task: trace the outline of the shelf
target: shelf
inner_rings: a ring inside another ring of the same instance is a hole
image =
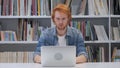
[[[120,18],[120,15],[109,15],[113,18]]]
[[[120,43],[120,40],[112,40],[111,43]]]
[[[37,44],[39,42],[37,41],[0,41],[0,44]],[[109,43],[109,41],[84,41],[84,43]],[[114,43],[119,42],[120,44],[120,41],[111,41]]]
[[[0,16],[0,18],[12,18],[10,19],[17,18],[51,18],[51,16]]]
[[[84,41],[85,44],[92,43],[90,44],[95,43],[99,43],[97,44],[102,43],[109,43],[109,41],[99,41],[95,40],[97,41]]]
[[[0,18],[51,18],[51,16],[0,16]],[[93,15],[89,16],[91,15],[72,15],[72,18],[108,18],[109,16],[108,15],[100,16],[96,15],[98,16]]]
[[[21,44],[25,45],[23,44],[37,44],[39,42],[37,41],[0,41],[0,45],[3,44],[1,45],[6,44],[17,44],[17,45]]]
[[[101,15],[103,16],[99,15],[72,15],[72,18],[108,18],[110,16],[106,15]]]

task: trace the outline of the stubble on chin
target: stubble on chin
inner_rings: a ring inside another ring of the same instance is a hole
[[[67,28],[65,27],[57,27],[58,30],[65,30]]]

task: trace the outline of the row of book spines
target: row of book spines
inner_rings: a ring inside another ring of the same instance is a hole
[[[0,8],[1,6],[0,14],[2,15],[6,15],[4,16],[9,15],[14,15],[12,16],[16,15],[20,16],[18,15],[25,15],[23,16],[30,15],[39,15],[37,16],[42,15],[50,15],[50,11],[52,11],[48,8],[50,8],[49,4],[51,3],[47,0],[29,0],[29,3],[28,0],[17,0],[19,1],[15,0],[17,1],[11,0],[0,0]],[[89,14],[92,14],[91,11],[94,11],[93,14],[97,15],[101,13],[101,14],[105,14],[101,11],[103,10],[101,9],[100,8],[98,13],[98,9],[96,10],[92,10],[90,11],[89,9]],[[66,4],[69,6],[71,4],[72,0],[66,0],[65,3]],[[84,15],[86,6],[84,6],[84,8],[84,9],[83,9],[81,9],[81,7],[83,8],[83,5],[85,4],[80,4],[82,5],[80,7],[81,10],[79,12],[82,11],[84,11],[83,14]],[[15,4],[18,8],[18,9],[17,11],[16,6],[14,9],[14,2],[16,2],[16,4]],[[106,8],[106,12],[107,12],[106,14],[108,14],[108,9],[107,11],[108,8]],[[113,11],[116,12],[118,13],[116,14],[119,14],[119,10],[117,11]],[[31,8],[29,5],[33,4]],[[92,7],[90,8],[93,8],[95,7],[95,5]],[[21,1],[22,3],[24,5],[21,5]],[[94,2],[92,1],[88,3]],[[105,1],[107,0],[103,1],[106,3]],[[75,13],[79,13],[77,12],[75,12]],[[15,10],[16,8],[16,11],[13,10]],[[82,0],[84,1],[86,0]],[[8,2],[8,6],[7,4]],[[120,5],[119,3],[118,5]],[[98,7],[97,5],[96,7]],[[32,7],[32,11],[31,9]],[[119,6],[118,7],[119,9]]]
[[[48,8],[50,8],[50,4],[49,6],[50,2],[47,0],[0,0],[0,15],[3,16],[10,16],[8,15],[13,16],[33,16],[31,15],[37,16],[41,16],[39,15],[45,16],[43,15],[49,16],[50,15],[50,11],[52,11]]]
[[[38,33],[37,37],[35,37],[36,35],[32,32],[34,32],[33,28],[30,27],[29,32],[30,33],[26,35],[24,34],[21,38],[19,34],[15,34],[17,33],[14,31],[0,31],[0,40],[3,41],[37,41],[38,40],[40,35],[44,29],[44,27],[38,27]],[[18,37],[18,35],[19,35],[19,36]]]
[[[39,25],[39,22],[35,21],[33,21],[31,22],[33,23],[29,23],[32,21],[25,21],[24,19],[23,22],[21,18],[20,20],[21,20],[18,25],[19,27],[17,31],[17,35],[16,35],[16,32],[10,31],[4,31],[6,32],[2,31],[4,32],[1,31],[1,41],[6,40],[6,41],[9,40],[10,41],[11,40],[12,41],[19,40],[23,41],[21,40],[27,40],[25,41],[30,40],[38,40],[38,36],[39,37],[41,33],[45,28],[41,26],[37,26]],[[94,28],[93,30],[89,30],[92,28],[93,24],[90,24],[90,21],[71,21],[73,22],[69,25],[76,28],[80,30],[81,31],[83,36],[86,41],[89,40],[97,40],[96,35],[93,35],[98,33],[95,33]],[[114,28],[116,27],[113,27],[114,32],[115,36],[114,34],[113,38],[114,37],[116,37],[115,35],[116,35],[116,34],[119,35],[119,31],[118,27],[117,28],[118,31],[116,32],[115,33],[116,30]],[[118,39],[116,40],[120,40],[120,37],[117,36]],[[17,36],[17,38],[15,37]],[[117,39],[115,39],[113,39],[115,40]]]
[[[30,41],[34,40],[34,41],[38,40],[39,37],[42,31],[44,31],[45,28],[41,26],[39,26],[39,21],[31,21],[24,19],[19,19],[18,27],[17,34],[17,40],[23,41],[21,40],[27,41],[32,40]],[[81,31],[83,36],[85,40],[98,40],[94,38],[96,38],[96,35],[94,34],[96,34],[94,29],[91,29],[93,25],[91,25],[89,21],[84,22],[86,21],[79,22],[81,21],[74,21],[69,25],[76,28],[80,30]],[[5,35],[1,36],[1,37],[5,37],[3,36]],[[15,34],[16,36],[16,33],[12,33]]]
[[[106,56],[105,47],[89,46],[86,46],[86,50],[88,54],[88,62],[105,62],[106,58]],[[112,58],[111,56],[112,62],[120,62],[120,49],[119,49],[116,47],[114,47],[111,54],[112,54]]]
[[[65,4],[70,8],[72,15],[85,15],[85,11],[87,2],[87,0],[78,0],[80,1],[77,1],[81,3],[77,3],[76,6],[71,3],[75,2],[72,0],[54,0],[53,3],[53,8],[58,4],[63,3],[61,4]]]
[[[82,33],[84,40],[88,41],[88,40],[100,40],[101,41],[101,40],[108,40],[108,37],[105,28],[104,28],[104,25],[94,25],[92,22],[89,21],[75,21],[74,20],[70,23],[70,26],[77,28],[78,30],[80,30]],[[101,33],[97,33],[98,31],[102,32],[102,34]],[[103,31],[100,30],[103,29]],[[105,38],[103,38],[104,36]],[[103,31],[105,31],[103,32]],[[97,27],[97,28],[96,27]],[[99,27],[99,28],[98,28]],[[100,34],[101,34],[101,35]]]
[[[1,30],[0,33],[0,40],[3,41],[37,41],[39,38],[41,34],[46,28],[42,26],[39,26],[39,21],[31,21],[24,19],[19,19],[18,23],[17,27],[18,25],[17,31],[7,30]],[[2,26],[1,27],[2,29]]]
[[[9,0],[4,0],[5,1],[1,2],[1,7],[4,7],[2,8],[4,9],[0,8],[3,9],[0,11],[4,13],[1,14],[5,15],[9,15],[10,12],[10,15],[14,15],[12,14],[17,13],[18,17],[20,15],[28,15],[26,14],[30,15],[32,13],[34,15],[40,15],[40,11],[41,11],[41,15],[50,15],[50,13],[48,13],[50,12],[49,7],[50,9],[49,4],[47,0],[32,0],[33,1],[30,0],[29,2],[26,0],[19,0],[15,1],[17,4],[15,4],[18,8],[17,10],[15,6],[15,9],[13,5],[14,3],[14,0],[10,0],[11,1],[9,2],[8,2]],[[69,0],[66,0],[65,4],[67,4],[69,6],[71,4],[72,0],[68,1]],[[29,7],[29,5],[32,5],[31,9],[32,7],[32,11]],[[10,3],[9,5],[10,5],[9,7],[6,3]],[[10,11],[8,7],[12,8],[11,9]],[[16,12],[13,11],[16,9]],[[81,6],[84,5],[83,3]],[[41,7],[42,10],[40,10]],[[5,7],[8,6],[7,8]],[[43,13],[46,12],[45,14]],[[36,2],[38,1],[38,3]],[[38,13],[37,11],[38,9]],[[85,10],[85,7],[84,8]],[[47,10],[44,10],[45,9]],[[49,12],[48,11],[49,10]]]
[[[17,41],[16,32],[14,31],[0,31],[0,35],[1,39],[0,37],[1,41]]]
[[[32,21],[25,19],[19,19],[18,25],[17,36],[17,37],[19,41],[24,41],[22,40],[27,41],[37,41],[39,38],[41,34],[47,27],[46,28],[42,26],[40,26],[40,22],[36,20]]]
[[[54,4],[53,8],[54,7],[57,6],[55,5],[61,3],[66,4],[70,7],[73,15],[88,15],[86,14],[91,15],[108,15],[108,4],[107,0],[89,0],[91,1],[87,0],[83,0],[75,1],[79,3],[75,4],[76,3],[72,0],[67,1],[69,0],[62,1],[57,1],[53,0],[56,2],[53,2],[53,6]],[[88,6],[88,13],[86,13],[87,9],[87,6]],[[88,4],[88,5],[87,5],[87,4]]]
[[[70,26],[75,28],[81,31],[83,36],[84,40],[93,40],[89,37],[91,37],[90,28],[90,22],[88,21],[75,21],[73,20],[70,24]]]
[[[88,62],[105,62],[106,61],[105,56],[105,48],[103,47],[96,47],[86,46],[86,50],[88,54]]]
[[[77,28],[79,30],[82,32],[83,37],[87,41],[87,40],[99,40],[98,36],[99,36],[99,33],[97,33],[97,30],[100,32],[100,30],[103,30],[101,28],[100,29],[96,29],[96,27],[102,27],[103,28],[103,25],[94,25],[94,24],[92,24],[92,22],[89,21],[74,21],[74,20],[70,23],[70,26]],[[120,20],[118,19],[117,26],[113,26],[111,27],[112,29],[111,29],[111,32],[112,34],[111,35],[112,35],[112,40],[120,40],[120,23],[119,22]],[[108,37],[106,33],[107,33],[106,30],[104,28],[105,34],[102,35],[106,36],[106,39],[105,40],[108,40],[107,36]],[[103,32],[103,31],[102,32]],[[97,34],[98,34],[98,35]],[[102,38],[102,37],[101,37]],[[105,38],[105,37],[104,38]]]
[[[85,10],[87,6],[86,4],[88,4],[88,15],[108,15],[109,10],[108,12],[109,8],[108,7],[109,1],[107,0],[80,0],[82,1],[78,1],[76,2],[80,2],[78,6],[76,3],[76,8],[79,8],[75,10],[71,10],[76,12],[72,12],[74,16],[74,14],[77,15],[81,13],[78,13],[82,11],[82,14],[84,15],[86,14],[84,14],[86,10]],[[112,9],[111,14],[120,15],[120,8],[119,10],[120,6],[120,1],[118,0],[114,0],[110,2],[114,4],[111,4],[111,9],[110,7],[111,11]],[[73,0],[69,0],[68,2],[68,0],[64,0],[63,2],[63,0],[59,1],[60,0],[54,0],[53,2],[53,6],[54,8],[57,4],[61,3],[66,4],[69,6],[71,6],[69,7],[75,9],[74,5],[72,5],[72,2],[75,2]],[[79,10],[81,11],[76,11]]]
[[[0,63],[33,63],[33,52],[0,52]]]

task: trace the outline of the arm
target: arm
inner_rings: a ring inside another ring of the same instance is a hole
[[[44,34],[42,33],[39,40],[37,45],[36,48],[36,49],[33,55],[33,61],[36,63],[41,63],[41,55],[40,57],[41,53],[41,46],[44,45],[45,45],[45,32]]]
[[[77,42],[77,52],[76,63],[82,63],[87,62],[87,58],[88,56],[87,55],[85,46],[83,38],[81,32],[78,31]]]

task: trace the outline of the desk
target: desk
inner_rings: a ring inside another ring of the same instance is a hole
[[[0,68],[120,68],[120,62],[113,62],[115,63],[111,62],[106,62],[102,63],[88,63],[76,64],[76,67],[41,67],[41,64],[33,63],[0,63]]]

